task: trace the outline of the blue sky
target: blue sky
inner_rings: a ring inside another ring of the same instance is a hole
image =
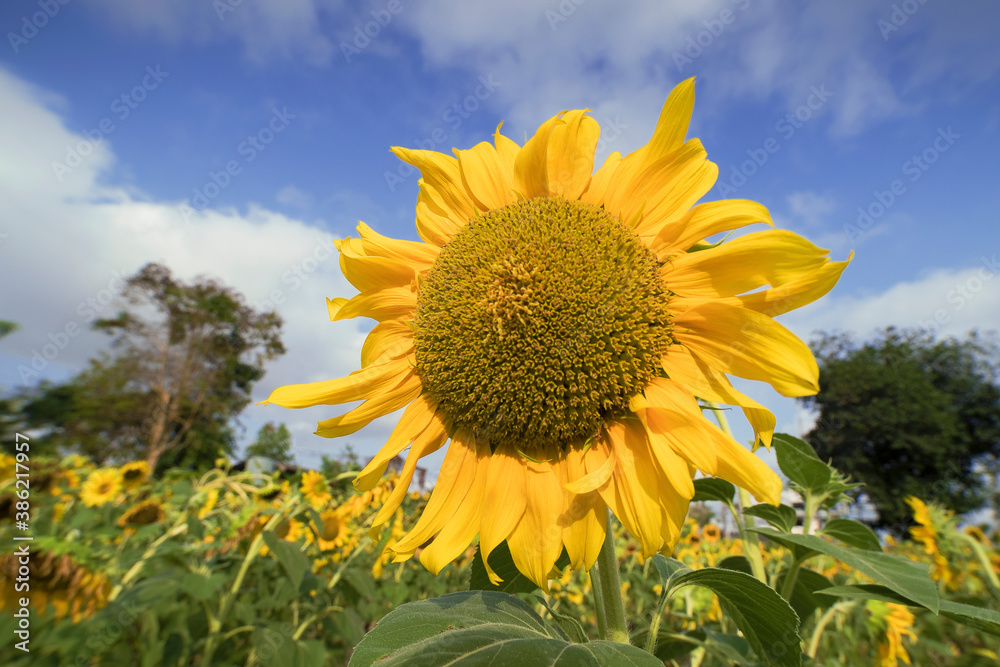
[[[388,147],[466,148],[489,137],[499,123],[519,143],[552,115],[566,108],[590,108],[603,129],[599,160],[612,151],[628,152],[648,140],[663,101],[676,82],[697,75],[696,104],[690,135],[700,137],[720,171],[719,183],[706,199],[745,197],[768,205],[778,225],[805,235],[842,259],[855,249],[856,258],[830,296],[781,320],[807,341],[815,330],[871,333],[878,327],[933,325],[944,335],[960,335],[971,328],[1000,329],[1000,239],[996,182],[1000,149],[1000,50],[993,36],[1000,9],[993,1],[789,3],[748,0],[612,3],[583,0],[491,3],[446,1],[184,0],[6,2],[0,12],[0,197],[0,275],[3,285],[0,316],[24,327],[0,343],[0,387],[64,378],[79,370],[104,342],[97,334],[81,333],[42,365],[31,358],[69,325],[85,326],[88,298],[110,313],[103,301],[126,276],[151,260],[163,262],[184,278],[211,274],[238,288],[255,304],[273,305],[284,318],[287,354],[272,365],[254,394],[261,400],[277,385],[342,376],[355,368],[369,320],[329,323],[323,298],[355,293],[339,274],[331,239],[350,235],[359,219],[387,235],[412,239],[417,175],[403,172]],[[301,463],[311,465],[344,446],[310,435],[317,420],[336,415],[337,407],[290,412],[273,406],[246,410],[247,438],[267,419],[288,422]],[[797,434],[810,418],[766,387],[740,383],[742,389],[775,410],[780,429]],[[348,439],[364,455],[376,451],[395,421],[387,417]]]

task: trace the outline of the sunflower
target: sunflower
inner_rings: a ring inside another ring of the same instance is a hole
[[[217,506],[219,494],[219,489],[214,488],[207,491],[203,505],[197,510],[197,519],[205,519],[215,508]]]
[[[132,507],[121,516],[118,520],[118,526],[123,528],[130,527],[138,527],[160,522],[164,519],[165,515],[163,506],[159,501],[153,500],[148,500]]]
[[[304,473],[301,480],[300,492],[313,507],[317,509],[329,503],[332,498],[328,481],[325,476],[318,472],[311,470]]]
[[[484,557],[506,539],[518,569],[542,587],[564,548],[575,568],[590,568],[603,545],[608,508],[640,542],[644,559],[674,547],[692,495],[694,471],[730,480],[766,503],[778,504],[782,481],[766,464],[704,417],[696,398],[742,407],[755,432],[755,443],[769,445],[775,425],[773,413],[732,387],[726,374],[767,382],[785,396],[800,397],[818,392],[818,367],[807,346],[772,317],[814,301],[832,288],[848,262],[830,262],[827,252],[794,233],[769,228],[719,244],[705,239],[755,223],[773,224],[764,205],[741,199],[695,204],[714,185],[718,172],[698,139],[685,140],[694,100],[694,79],[686,80],[670,93],[649,143],[623,158],[617,151],[593,172],[599,125],[583,110],[563,111],[543,124],[522,147],[503,134],[452,155],[395,147],[396,156],[422,171],[415,213],[420,242],[390,239],[359,223],[359,237],[337,241],[342,271],[361,294],[327,300],[331,320],[364,316],[378,321],[363,344],[360,369],[345,378],[277,388],[266,401],[292,409],[364,400],[346,414],[318,423],[318,436],[351,435],[378,417],[406,408],[384,446],[354,481],[360,491],[374,486],[392,459],[409,447],[401,478],[372,523],[375,535],[401,505],[419,460],[446,445],[447,451],[430,499],[414,528],[392,547],[397,560],[410,559],[421,545],[420,562],[436,573],[461,554],[478,534]]]
[[[148,477],[148,464],[144,461],[137,461],[128,463],[121,467],[120,471],[123,485],[127,489],[133,489],[141,485]]]
[[[912,662],[904,644],[904,638],[908,638],[916,642],[917,638],[913,630],[914,616],[904,605],[873,600],[868,600],[865,605],[871,615],[870,624],[876,628],[884,631],[885,636],[878,648],[878,667],[896,667],[900,661],[908,665]]]
[[[81,489],[80,497],[86,507],[91,507],[103,505],[111,501],[117,494],[121,487],[121,478],[117,470],[111,469],[99,469],[89,474]]]
[[[344,527],[344,521],[337,509],[329,508],[322,512],[319,516],[321,522],[320,541],[321,549],[326,549],[322,542],[333,542],[341,532]]]
[[[702,536],[706,543],[714,543],[718,541],[721,535],[721,532],[718,526],[713,523],[707,523],[702,530]]]

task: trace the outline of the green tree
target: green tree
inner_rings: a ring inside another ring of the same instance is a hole
[[[294,458],[291,452],[292,440],[290,432],[284,423],[277,426],[272,422],[267,422],[258,432],[255,442],[248,446],[245,453],[246,458],[257,456],[267,457],[282,463],[293,463]]]
[[[189,285],[172,277],[167,267],[150,263],[128,279],[123,293],[124,307],[115,318],[95,321],[94,328],[113,336],[112,353],[93,360],[84,372],[62,385],[43,385],[23,409],[31,425],[46,428],[57,441],[101,459],[143,457],[154,471],[158,463],[199,468],[210,467],[218,456],[231,453],[234,442],[231,422],[251,400],[252,387],[264,374],[264,363],[285,352],[280,339],[281,319],[273,312],[260,313],[247,305],[239,292],[210,279],[200,278]]]
[[[948,339],[936,341],[930,332],[902,331],[889,327],[874,340],[859,345],[848,335],[824,335],[812,345],[820,367],[820,393],[798,400],[818,412],[818,421],[806,437],[818,454],[865,485],[855,493],[865,493],[879,510],[877,525],[900,532],[909,522],[910,511],[903,499],[909,495],[939,501],[960,514],[981,507],[987,497],[987,483],[996,477],[1000,440],[1000,389],[997,385],[999,352],[995,343],[971,332],[965,340]]]
[[[3,447],[7,449],[13,449],[12,443],[21,420],[19,400],[15,397],[0,398],[0,437],[3,443]],[[15,331],[19,328],[18,324],[10,321],[0,320],[0,339]]]

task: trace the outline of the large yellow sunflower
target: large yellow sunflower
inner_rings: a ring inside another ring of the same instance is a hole
[[[88,476],[81,489],[80,498],[86,507],[93,507],[103,505],[113,500],[121,488],[121,478],[118,471],[114,469],[97,469]]]
[[[726,373],[767,382],[787,397],[816,393],[818,369],[808,347],[772,317],[814,301],[832,288],[848,262],[830,262],[827,251],[790,232],[770,229],[711,245],[706,238],[758,222],[774,226],[764,205],[741,199],[695,204],[714,185],[718,171],[698,139],[685,140],[694,100],[694,79],[679,84],[668,97],[650,142],[625,157],[614,152],[595,173],[593,167],[600,126],[583,110],[563,111],[545,123],[523,147],[496,131],[494,140],[451,155],[396,147],[392,152],[422,172],[416,207],[417,242],[390,239],[359,223],[360,237],[338,241],[341,269],[360,295],[327,300],[331,320],[365,316],[378,321],[363,344],[360,369],[345,378],[279,388],[265,401],[291,408],[364,400],[358,408],[320,423],[316,434],[330,438],[353,433],[378,417],[406,408],[384,447],[354,481],[358,489],[371,489],[397,454],[410,447],[400,480],[373,521],[374,533],[390,520],[404,498],[419,459],[449,444],[433,493],[415,527],[392,547],[396,560],[408,559],[422,546],[420,561],[435,573],[462,553],[478,534],[485,555],[506,539],[518,569],[542,586],[564,547],[576,568],[592,567],[604,539],[608,507],[641,543],[643,558],[673,549],[692,496],[694,471],[722,477],[751,491],[761,501],[778,504],[781,482],[767,465],[705,418],[695,398],[742,407],[761,444],[769,445],[776,419],[767,409],[732,387]]]

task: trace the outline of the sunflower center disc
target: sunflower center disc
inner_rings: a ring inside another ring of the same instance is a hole
[[[596,434],[605,420],[626,413],[628,400],[658,373],[662,352],[671,339],[668,294],[659,276],[660,265],[651,250],[630,230],[601,209],[579,201],[542,197],[495,209],[469,222],[443,249],[420,287],[414,332],[417,370],[426,389],[455,424],[469,427],[494,447],[508,443],[527,453],[551,453]]]

